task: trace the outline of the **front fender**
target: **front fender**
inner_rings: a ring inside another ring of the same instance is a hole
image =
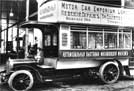
[[[14,67],[13,71],[23,70],[27,70],[31,72],[33,74],[34,78],[37,78],[35,79],[41,82],[43,81],[42,78],[42,76],[36,67],[29,64],[30,65],[18,65]]]
[[[6,67],[5,68],[8,74],[9,72],[10,74],[10,70],[11,72],[15,67],[17,65],[22,65],[27,64],[25,65],[29,64],[33,64],[37,63],[35,59],[10,59],[10,57],[6,63]]]

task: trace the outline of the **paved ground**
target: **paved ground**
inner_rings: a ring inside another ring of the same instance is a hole
[[[60,82],[45,84],[39,84],[33,87],[30,91],[134,91],[134,78],[122,77],[124,78],[119,79],[119,81],[113,84],[103,84],[99,82],[101,81],[97,80],[81,81],[80,79],[74,80],[70,80],[66,82]],[[0,91],[13,91],[8,87],[7,83],[6,85],[0,85]],[[2,71],[4,66],[2,65],[0,65],[0,71]]]
[[[82,82],[79,80],[75,81],[77,80],[72,80],[64,83],[64,85],[62,82],[51,84],[46,84],[48,85],[43,84],[32,89],[31,91],[134,91],[134,81],[133,79],[123,78],[121,79],[117,82],[113,84],[103,84],[98,81],[100,80],[93,81],[95,80],[92,80],[88,82]]]
[[[70,80],[67,82],[60,82],[45,84],[39,84],[33,87],[30,91],[134,91],[134,81],[133,79],[123,78],[121,79],[117,82],[113,84],[105,84],[99,83],[99,80],[93,80],[86,82],[82,82],[79,80]],[[13,91],[7,86],[9,85],[0,85],[0,91]]]

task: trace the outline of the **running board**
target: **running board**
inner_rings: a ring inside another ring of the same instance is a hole
[[[48,82],[52,82],[63,81],[67,81],[72,79],[76,79],[80,78],[80,75],[77,75],[73,76],[69,76],[61,77],[49,78],[43,78],[43,81]]]

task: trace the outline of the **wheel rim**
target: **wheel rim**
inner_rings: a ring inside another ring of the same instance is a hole
[[[29,76],[27,74],[21,73],[23,74],[19,74],[14,78],[12,84],[14,89],[15,88],[17,90],[24,90],[28,88],[30,84],[30,80],[31,81]]]
[[[119,73],[118,67],[114,65],[109,65],[107,66],[106,66],[103,72],[103,78],[106,83],[109,83],[114,82],[118,79]]]

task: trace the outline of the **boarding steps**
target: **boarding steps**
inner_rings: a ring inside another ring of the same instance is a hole
[[[133,76],[134,76],[134,66],[129,66],[130,75]]]
[[[134,60],[129,62],[129,66],[130,76],[134,77]]]

